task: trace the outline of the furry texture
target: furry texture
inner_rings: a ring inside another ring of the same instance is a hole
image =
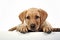
[[[25,33],[29,31],[27,30],[36,31],[43,30],[43,32],[48,32],[52,30],[52,28],[50,24],[46,21],[47,16],[48,16],[47,12],[41,9],[35,8],[31,8],[27,10],[26,10],[19,14],[19,18],[21,21],[22,22],[20,26],[16,26],[10,29],[9,30],[9,31],[13,31],[16,30],[20,32]],[[31,27],[31,24],[34,24],[34,27]]]

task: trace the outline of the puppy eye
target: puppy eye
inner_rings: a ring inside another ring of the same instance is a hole
[[[27,15],[26,19],[30,19],[29,15],[28,17]]]
[[[37,16],[34,18],[37,19],[41,17]]]

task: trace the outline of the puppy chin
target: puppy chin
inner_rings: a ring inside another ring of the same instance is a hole
[[[39,27],[34,27],[36,28],[30,28],[30,30],[34,32],[38,31]]]
[[[34,29],[29,29],[34,32],[36,31],[35,27]]]

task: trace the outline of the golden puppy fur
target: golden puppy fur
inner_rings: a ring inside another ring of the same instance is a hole
[[[52,30],[50,29],[52,29],[50,24],[46,21],[47,16],[48,16],[47,12],[41,9],[35,8],[31,8],[27,10],[26,10],[19,14],[19,18],[21,21],[23,23],[10,29],[8,30],[11,31],[16,30],[20,32],[24,32],[25,33],[29,31],[27,30],[36,31],[43,30],[43,32],[47,32]],[[33,25],[32,26],[34,27],[31,27],[31,24],[35,24]]]

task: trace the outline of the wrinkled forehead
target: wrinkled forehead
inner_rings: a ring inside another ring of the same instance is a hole
[[[29,11],[28,9],[26,16],[36,16],[34,15],[39,16],[40,16],[40,12],[39,14],[38,10],[34,9],[30,9]]]

